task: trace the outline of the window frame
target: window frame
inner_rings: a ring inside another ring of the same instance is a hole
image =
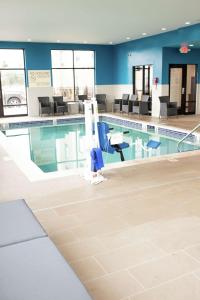
[[[74,101],[76,101],[76,85],[75,70],[93,70],[94,74],[94,85],[93,89],[95,92],[96,72],[96,52],[95,50],[85,49],[51,49],[51,70],[52,82],[52,86],[54,89],[53,76],[53,70],[73,70],[73,85]],[[68,67],[52,67],[52,51],[72,51],[72,57],[73,61],[72,68]],[[74,52],[76,52],[77,51],[82,51],[87,52],[85,51],[93,52],[94,54],[94,66],[93,68],[89,67],[75,67],[74,56]]]
[[[8,117],[23,116],[27,116],[28,114],[28,110],[27,93],[27,82],[26,67],[25,50],[24,48],[0,48],[0,52],[2,50],[21,50],[23,53],[23,62],[24,68],[1,68],[0,66],[0,117]],[[25,97],[26,103],[24,104],[19,104],[16,106],[26,106],[27,108],[27,113],[25,114],[7,115],[4,115],[4,107],[11,107],[15,105],[4,105],[3,102],[2,86],[1,77],[1,71],[8,71],[6,70],[11,71],[18,71],[20,70],[24,72],[24,76],[25,92]]]

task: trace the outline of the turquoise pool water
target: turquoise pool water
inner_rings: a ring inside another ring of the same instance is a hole
[[[3,131],[13,146],[13,151],[17,151],[22,156],[32,160],[43,172],[51,172],[84,167],[85,159],[84,135],[85,129],[84,124],[79,124],[74,124],[51,126],[46,126],[17,129],[11,129]],[[129,130],[129,133],[125,135],[125,139],[130,145],[130,147],[124,150],[125,160],[130,160],[141,159],[156,156],[160,156],[168,154],[177,153],[177,140],[171,138],[160,136],[150,132],[146,132],[130,129],[110,124],[110,127],[114,128],[113,132],[121,132],[127,130]],[[149,140],[153,139],[161,142],[160,147],[156,150],[148,152],[141,147],[139,147],[134,144],[136,139],[140,139],[140,143],[145,147]],[[120,162],[120,157],[118,153],[112,154],[103,153],[104,160],[105,164]],[[181,146],[182,151],[190,151],[200,149],[196,146],[188,143],[183,143],[182,148]]]

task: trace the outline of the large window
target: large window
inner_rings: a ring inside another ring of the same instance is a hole
[[[0,49],[0,115],[2,116],[25,115],[27,115],[27,104],[26,93],[25,78],[24,55],[24,51],[21,49]]]
[[[88,51],[82,50],[78,51],[68,50],[51,50],[52,65],[52,69],[53,83],[54,91],[55,95],[62,95],[68,100],[74,101],[72,100],[78,99],[78,95],[87,95],[89,98],[93,96],[94,92],[94,51]]]

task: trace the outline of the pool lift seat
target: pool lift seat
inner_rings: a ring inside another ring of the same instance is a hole
[[[123,152],[123,148],[124,149],[129,147],[129,144],[125,142],[124,142],[117,144],[111,145],[110,140],[108,137],[108,135],[110,131],[110,129],[107,123],[103,122],[98,122],[97,127],[98,125],[99,142],[101,150],[108,153],[113,154],[116,152],[120,154],[120,158],[122,162],[123,161],[125,160]],[[123,132],[126,133],[128,132]]]

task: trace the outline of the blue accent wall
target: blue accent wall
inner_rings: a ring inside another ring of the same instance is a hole
[[[200,49],[194,49],[194,48],[187,54],[182,54],[180,53],[178,48],[163,48],[163,57],[162,76],[162,83],[164,84],[168,84],[169,82],[169,65],[172,64],[197,64],[198,76],[197,80],[199,84],[200,82]]]
[[[113,84],[132,84],[132,67],[138,65],[153,64],[153,76],[159,78],[159,82],[164,84],[168,83],[168,79],[167,70],[170,59],[172,63],[192,63],[199,64],[198,51],[194,51],[194,48],[188,55],[183,55],[179,54],[177,49],[183,43],[191,43],[196,41],[200,41],[200,23],[195,25],[182,28],[172,31],[136,40],[129,42],[123,43],[115,46],[114,49],[113,80]],[[172,48],[170,52],[164,48],[174,47],[175,49]]]
[[[26,70],[51,70],[51,50],[55,49],[59,49],[84,50],[91,50],[95,51],[96,57],[95,56],[96,79],[96,85],[113,84],[113,45],[95,45],[73,44],[44,43],[14,42],[0,42],[0,48],[6,48],[10,49],[15,48],[19,48],[24,49],[25,53],[25,62]]]
[[[153,65],[153,76],[161,78],[162,74],[162,48],[146,45],[146,41],[142,40],[138,43],[132,42],[127,44],[117,45],[114,49],[114,57],[113,80],[113,84],[132,84],[132,70],[133,66],[151,64]]]

